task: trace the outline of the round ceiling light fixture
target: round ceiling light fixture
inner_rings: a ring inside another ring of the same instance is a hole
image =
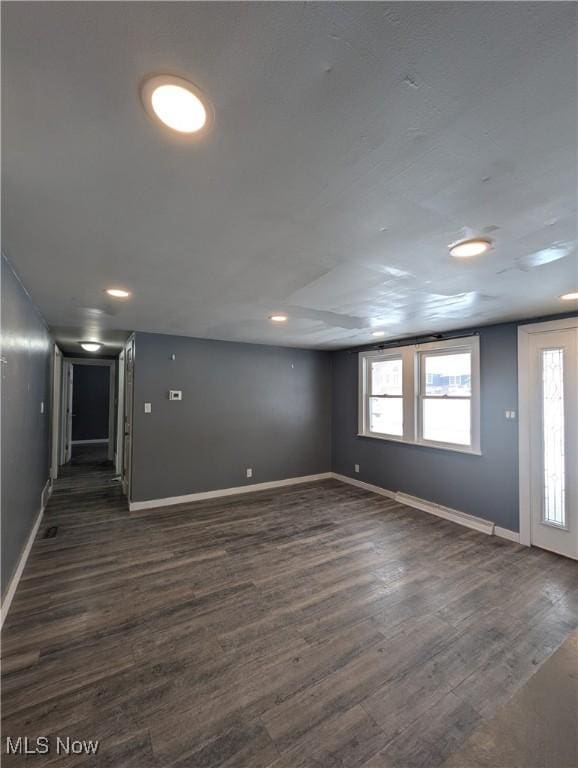
[[[276,314],[269,317],[269,318],[272,322],[279,323],[283,323],[287,321],[288,320],[288,316],[286,315],[280,314]]]
[[[492,241],[488,238],[477,237],[459,241],[449,246],[450,255],[456,258],[469,258],[481,255],[489,250],[492,245]]]
[[[127,298],[131,295],[130,292],[123,289],[117,288],[110,288],[106,289],[106,293],[112,297],[117,298]]]
[[[102,346],[100,342],[89,341],[87,342],[79,342],[82,349],[88,352],[95,352],[99,351]]]
[[[560,299],[566,301],[573,301],[578,300],[578,291],[574,291],[576,292],[572,292],[564,294],[560,296]]]
[[[179,77],[171,75],[159,75],[148,78],[141,87],[141,97],[146,111],[156,122],[184,136],[198,136],[207,132],[213,121],[213,111],[209,102],[200,89],[191,82]]]

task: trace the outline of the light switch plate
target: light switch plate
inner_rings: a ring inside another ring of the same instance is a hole
[[[148,414],[150,414],[152,410],[152,406],[150,402],[145,402],[144,405],[144,412]]]
[[[176,390],[170,390],[169,393],[169,400],[182,400],[182,391]]]

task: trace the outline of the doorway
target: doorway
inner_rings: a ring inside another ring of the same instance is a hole
[[[520,522],[520,540],[522,544],[537,546],[578,560],[578,317],[561,320],[520,326],[518,330],[519,400]]]

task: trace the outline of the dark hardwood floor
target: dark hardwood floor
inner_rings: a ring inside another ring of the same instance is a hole
[[[71,766],[246,768],[407,768],[440,766],[521,687],[578,625],[578,566],[567,559],[480,534],[333,480],[208,502],[130,513],[109,464],[88,459],[66,469],[56,486],[5,625],[3,641],[3,737],[48,735],[101,741],[96,757],[45,755],[28,758],[32,765]],[[4,765],[23,765],[24,757],[4,756]],[[55,538],[41,538],[48,526],[59,527]]]

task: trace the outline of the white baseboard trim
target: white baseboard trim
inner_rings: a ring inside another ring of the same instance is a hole
[[[494,523],[423,499],[400,492],[396,492],[336,473],[332,473],[333,477],[342,482],[359,487],[397,501],[402,504],[415,508],[489,535],[495,534],[496,527]],[[513,535],[513,532],[507,532]]]
[[[52,492],[52,483],[49,477],[41,493],[41,506],[27,540],[25,545],[22,551],[16,568],[10,580],[0,611],[0,628],[2,627],[11,605],[15,593],[23,572],[32,547],[42,520],[46,504]]]
[[[396,494],[396,500],[407,505],[424,511],[442,518],[488,535],[493,535],[495,526],[493,522],[438,504],[434,503],[400,492]]]
[[[109,442],[109,438],[105,438],[103,439],[99,439],[79,440],[75,440],[71,441],[71,445],[79,445],[100,444],[104,444]]]
[[[129,502],[129,511],[135,511],[213,499],[265,490],[329,479],[333,477],[331,471],[319,474],[304,476],[260,483],[205,492],[195,493],[179,496],[141,501]]]
[[[372,484],[367,483],[363,481],[336,473],[331,473],[332,477],[337,480],[366,490],[386,497],[395,500],[396,498],[396,493]]]
[[[505,528],[500,527],[496,525],[494,529],[494,535],[508,540],[516,543],[520,543],[520,534]]]

